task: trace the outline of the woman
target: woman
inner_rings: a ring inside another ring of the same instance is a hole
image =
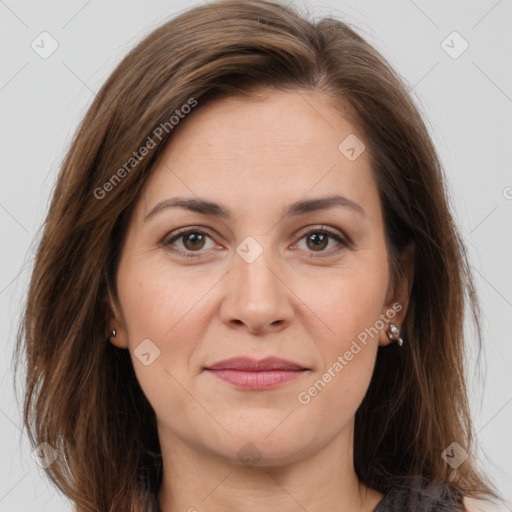
[[[478,308],[463,245],[448,207],[441,167],[427,129],[401,81],[379,53],[340,20],[307,21],[291,9],[271,2],[226,0],[195,8],[156,29],[123,60],[98,94],[80,126],[63,165],[38,250],[18,347],[27,353],[25,423],[34,443],[60,455],[44,465],[53,483],[73,501],[77,511],[316,510],[384,511],[391,510],[465,510],[466,498],[498,497],[474,465],[474,441],[462,364],[464,307],[468,300],[478,328]]]

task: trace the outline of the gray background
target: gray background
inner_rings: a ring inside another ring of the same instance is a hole
[[[512,126],[512,0],[458,1],[409,0],[356,2],[327,0],[311,2],[302,1],[295,4],[318,15],[335,14],[356,27],[391,63],[407,83],[425,117],[447,173],[453,205],[469,251],[482,304],[485,350],[481,374],[470,369],[471,398],[483,466],[509,501],[501,510],[512,510],[512,386],[510,321],[512,317],[512,240],[512,169],[511,162]],[[36,234],[43,220],[57,172],[75,128],[99,88],[121,58],[151,30],[182,9],[199,2],[155,1],[103,1],[55,2],[0,0],[1,31],[0,116],[1,137],[0,220],[1,237],[0,294],[2,356],[0,364],[0,511],[69,511],[72,507],[42,478],[43,472],[33,459],[13,393],[11,358],[16,328],[29,276]],[[56,51],[44,60],[30,45],[45,30],[59,43]],[[458,54],[465,44],[452,36],[443,41],[456,30],[470,46],[455,59],[444,50]]]

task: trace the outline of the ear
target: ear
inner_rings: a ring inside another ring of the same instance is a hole
[[[385,326],[379,335],[379,345],[384,346],[394,342],[388,338],[387,328],[390,324],[394,324],[401,331],[407,310],[414,279],[415,259],[415,249],[414,244],[410,243],[403,251],[401,255],[401,264],[402,272],[391,285],[388,290],[388,295],[380,318],[384,318]]]
[[[128,347],[128,339],[126,327],[121,311],[120,305],[117,302],[112,296],[110,289],[108,291],[108,299],[106,300],[108,311],[108,332],[107,336],[112,344],[117,347],[127,349]],[[112,335],[113,330],[116,330],[116,336]]]

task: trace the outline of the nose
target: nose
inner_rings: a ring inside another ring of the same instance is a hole
[[[234,267],[226,277],[226,293],[220,309],[221,320],[231,328],[245,328],[252,333],[262,334],[270,332],[277,332],[287,327],[291,322],[294,315],[293,300],[294,295],[290,288],[280,267],[271,257],[269,249],[265,249],[255,261],[248,262],[237,254],[234,258]]]

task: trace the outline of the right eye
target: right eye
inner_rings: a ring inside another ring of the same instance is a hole
[[[186,257],[196,257],[195,253],[205,252],[200,250],[204,248],[206,241],[206,237],[213,241],[206,231],[196,228],[185,228],[167,235],[162,242],[162,246],[168,248],[179,255]],[[174,244],[176,240],[181,240],[182,248],[176,248]]]

